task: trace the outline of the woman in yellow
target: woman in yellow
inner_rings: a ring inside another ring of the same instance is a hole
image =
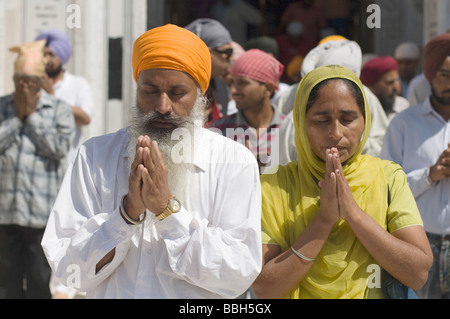
[[[261,176],[262,196],[263,270],[252,287],[258,298],[384,298],[382,287],[382,269],[386,271],[410,288],[417,289],[425,283],[432,260],[432,254],[414,198],[407,184],[406,176],[399,165],[361,154],[370,129],[370,112],[361,82],[353,72],[341,66],[327,66],[313,70],[303,78],[299,86],[294,107],[294,119],[296,131],[296,146],[299,160],[278,168],[276,173]]]

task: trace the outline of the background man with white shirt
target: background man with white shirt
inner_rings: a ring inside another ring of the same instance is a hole
[[[418,292],[419,297],[426,298],[450,298],[450,148],[450,34],[446,33],[430,40],[424,48],[424,73],[432,88],[430,97],[422,103],[412,107],[396,115],[387,130],[382,150],[381,157],[395,162],[401,165],[407,174],[408,182],[417,202],[431,246],[433,250],[434,262],[429,274],[428,281]]]
[[[49,30],[40,33],[36,38],[38,40],[46,40],[46,45],[44,49],[44,53],[46,60],[46,75],[43,82],[43,88],[48,94],[52,95],[65,102],[70,106],[74,116],[76,128],[67,158],[69,162],[74,159],[76,153],[83,142],[82,127],[90,124],[93,113],[93,97],[91,87],[87,81],[82,77],[74,75],[63,68],[68,63],[72,54],[72,47],[69,36],[64,32],[59,30]],[[51,283],[51,289],[53,297],[58,299],[67,298],[72,296],[77,292],[59,283],[57,283],[52,276]]]
[[[72,48],[70,40],[65,32],[58,30],[51,30],[40,33],[35,40],[46,40],[46,45],[44,53],[47,60],[46,69],[47,76],[45,79],[43,86],[47,93],[51,94],[64,101],[70,105],[75,119],[76,127],[76,133],[70,150],[68,156],[69,161],[72,160],[83,141],[82,136],[82,127],[89,124],[93,115],[93,97],[91,87],[87,81],[82,77],[74,75],[65,70],[63,66],[68,63],[72,54]]]
[[[244,146],[202,127],[204,119],[205,93],[209,85],[211,70],[210,51],[203,41],[192,32],[174,25],[166,25],[148,31],[136,40],[133,50],[133,74],[137,83],[136,104],[133,108],[130,127],[108,135],[93,138],[82,145],[76,159],[70,166],[46,228],[42,245],[54,273],[63,282],[71,281],[74,264],[79,269],[76,289],[87,292],[89,298],[236,298],[248,289],[261,270],[261,192],[257,162],[252,153]]]

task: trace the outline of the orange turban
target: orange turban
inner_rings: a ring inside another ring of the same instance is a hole
[[[296,73],[299,75],[301,70],[304,59],[304,57],[299,55],[297,55],[293,57],[289,63],[286,69],[286,72],[289,78],[292,79]]]
[[[135,41],[133,50],[132,59],[133,72],[135,81],[137,82],[140,72],[147,69],[158,68],[162,68],[176,70],[186,72],[196,81],[203,93],[205,93],[209,85],[211,73],[211,57],[209,49],[203,41],[191,31],[185,29],[172,24],[167,24],[165,26],[154,28],[146,32]]]

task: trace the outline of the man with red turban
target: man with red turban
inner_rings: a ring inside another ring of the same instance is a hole
[[[362,68],[360,78],[363,84],[369,88],[376,96],[379,100],[384,110],[389,122],[396,114],[409,107],[409,102],[403,97],[399,96],[401,88],[397,61],[392,57],[386,56],[384,57],[376,57],[368,61]]]
[[[258,160],[262,173],[273,166],[288,164],[286,158],[296,158],[296,151],[294,137],[295,131],[286,129],[293,126],[284,122],[293,121],[291,117],[284,116],[276,107],[271,105],[271,98],[278,86],[284,66],[271,55],[258,49],[250,49],[240,56],[233,65],[231,72],[231,93],[238,109],[237,113],[224,117],[213,122],[212,128],[221,130],[222,134],[248,146]]]
[[[132,56],[133,73],[137,84],[136,105],[131,108],[130,126],[108,135],[92,138],[81,147],[78,156],[69,168],[59,196],[51,213],[42,244],[55,275],[63,282],[87,292],[87,298],[236,298],[247,290],[260,272],[262,259],[260,225],[261,195],[257,162],[248,149],[220,135],[203,128],[206,100],[204,95],[210,82],[211,58],[209,49],[199,37],[189,30],[169,24],[147,31],[135,41]],[[75,281],[71,272],[73,265],[77,265]]]
[[[408,182],[417,202],[434,255],[434,262],[429,274],[427,283],[418,291],[418,296],[422,298],[439,299],[450,299],[450,293],[450,195],[450,48],[450,32],[431,39],[424,48],[424,60],[423,67],[424,73],[431,86],[431,95],[422,103],[405,110],[394,118],[387,130],[381,156],[402,165],[407,174]]]

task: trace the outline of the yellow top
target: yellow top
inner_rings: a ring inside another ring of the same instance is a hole
[[[344,67],[336,66],[327,66],[313,70],[304,77],[300,83],[294,108],[294,119],[296,131],[296,144],[299,160],[278,168],[275,174],[261,175],[262,191],[262,239],[264,244],[277,244],[284,251],[289,248],[315,216],[320,204],[320,189],[317,183],[324,178],[325,164],[312,152],[305,132],[305,119],[306,105],[312,88],[324,80],[332,78],[346,78],[357,84],[364,95],[362,84],[354,73]],[[370,111],[365,100],[366,127],[361,142],[356,151],[343,167],[344,173],[357,204],[384,228],[388,225],[390,232],[413,225],[423,225],[413,196],[407,184],[406,176],[399,165],[366,155],[360,155],[370,128]],[[308,273],[295,289],[289,293],[288,298],[383,298],[382,287],[369,289],[368,281],[373,272],[372,267],[376,262],[355,236],[347,223],[341,219],[334,227],[329,237]],[[391,192],[391,203],[388,208],[388,184]]]

